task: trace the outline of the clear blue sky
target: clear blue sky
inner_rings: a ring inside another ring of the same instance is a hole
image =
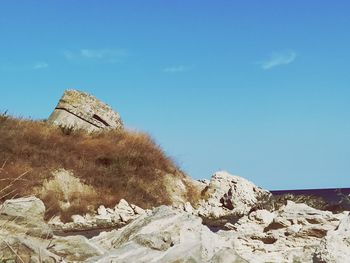
[[[247,178],[268,189],[338,187],[350,187],[350,2],[309,0],[280,1],[188,0],[166,1],[98,1],[84,0],[36,1],[0,0],[0,111],[8,110],[11,114],[38,119],[47,118],[65,89],[74,88],[91,93],[109,104],[120,113],[128,127],[148,132],[183,169],[194,178],[209,178],[215,170],[223,169]]]

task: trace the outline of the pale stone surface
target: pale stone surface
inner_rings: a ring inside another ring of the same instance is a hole
[[[95,246],[86,238],[82,236],[69,236],[67,237],[55,237],[51,242],[49,251],[57,255],[62,257],[68,261],[83,261],[88,259],[94,256],[102,255],[102,250]]]
[[[276,216],[275,214],[269,211],[265,210],[258,210],[249,214],[249,218],[253,220],[259,221],[264,224],[267,225],[268,225],[272,223]]]
[[[273,212],[274,217],[264,211],[253,211],[250,215],[242,217],[238,222],[230,227],[234,231],[220,231],[219,234],[233,239],[234,246],[238,254],[248,261],[253,263],[270,262],[313,262],[313,254],[315,250],[319,245],[322,239],[330,231],[334,230],[338,224],[339,220],[343,215],[334,215],[330,212],[322,211],[312,208],[304,204],[299,204],[289,201],[286,206],[281,207],[279,210]],[[337,253],[341,250],[345,250],[345,245]],[[260,219],[265,217],[265,221]],[[272,219],[271,223],[267,223]]]
[[[314,255],[313,259],[315,263],[340,263],[349,262],[350,258],[350,215],[348,215],[342,219],[338,227],[334,231],[329,231],[326,237],[322,241],[320,245],[317,249]]]
[[[122,129],[123,125],[122,121],[118,113],[114,111],[111,107],[100,101],[94,97],[86,93],[75,90],[66,90],[55,109],[47,121],[59,126],[67,127],[71,127],[74,129],[82,129],[90,132],[108,128],[109,129]]]
[[[45,206],[43,202],[39,199],[35,197],[25,197],[27,198],[22,198],[6,200],[0,207],[0,214],[5,215],[12,217],[26,217],[43,219],[45,211]]]
[[[196,210],[187,202],[176,208],[162,206],[149,211],[133,205],[122,199],[113,209],[101,206],[95,214],[75,215],[72,223],[64,224],[55,216],[49,224],[53,227],[59,226],[68,231],[92,229],[102,232],[102,228],[112,226],[120,229],[102,233],[98,236],[90,239],[79,236],[58,237],[53,235],[51,230],[43,220],[45,208],[40,200],[34,197],[7,200],[0,208],[0,258],[10,262],[17,258],[10,247],[16,247],[18,253],[25,262],[117,262],[155,262],[159,263],[176,262],[224,263],[229,262],[242,262],[261,263],[269,262],[344,263],[350,258],[350,216],[348,212],[337,214],[312,208],[304,204],[300,204],[290,201],[279,209],[271,212],[266,210],[251,210],[234,222],[226,223],[227,232],[213,227],[212,231],[204,225]],[[212,213],[221,219],[223,210],[229,217],[233,210],[218,204],[216,199],[209,199],[206,203]],[[248,206],[246,202],[240,202]]]
[[[241,177],[232,175],[226,172],[222,171],[214,174],[204,191],[207,199],[201,201],[197,210],[197,214],[203,217],[214,218],[218,218],[230,215],[240,215],[247,214],[252,207],[257,203],[260,198],[271,195],[268,191],[256,186],[251,182]]]
[[[89,262],[156,262],[224,262],[219,260],[226,255],[231,255],[231,262],[246,262],[235,253],[230,241],[213,233],[206,227],[202,225],[201,219],[188,213],[184,213],[166,206],[162,206],[153,210],[150,216],[145,215],[140,217],[125,227],[117,231],[113,231],[108,233],[103,233],[99,236],[91,239],[93,243],[105,249],[106,253],[103,256],[92,258]]]
[[[135,205],[129,203],[125,200],[121,199],[114,209],[108,208],[102,205],[97,209],[96,214],[77,215],[73,215],[72,218],[73,222],[63,223],[58,217],[54,217],[49,221],[49,225],[57,231],[82,230],[87,230],[99,228],[112,227],[120,227],[144,214],[150,213],[150,210],[145,210]]]

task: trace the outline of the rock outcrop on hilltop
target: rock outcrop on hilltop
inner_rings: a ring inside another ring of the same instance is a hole
[[[57,105],[47,122],[60,126],[80,130],[85,130],[89,132],[97,131],[103,129],[123,129],[123,123],[118,113],[114,111],[111,107],[92,96],[86,93],[75,90],[66,90]]]
[[[212,194],[195,207],[188,203],[178,207],[164,206],[147,210],[134,206],[122,199],[113,210],[101,205],[95,215],[73,215],[73,223],[64,224],[54,219],[47,224],[43,219],[45,207],[41,200],[32,197],[9,200],[0,205],[0,258],[6,262],[17,259],[21,262],[133,262],[194,262],[229,263],[240,262],[263,263],[268,262],[345,263],[350,256],[350,212],[335,213],[315,209],[303,203],[288,202],[277,209],[270,211],[253,209],[261,196],[270,195],[269,192],[240,177],[230,175],[224,172],[219,172],[203,187]],[[234,222],[220,221],[225,225],[219,230],[203,224],[207,216],[212,217],[214,213],[218,219],[239,214],[239,219]],[[102,228],[95,233],[95,237],[89,238],[74,234],[74,230],[80,230],[82,235],[84,229],[93,226]],[[123,224],[114,225],[115,229],[103,232],[106,223],[116,221]],[[58,224],[61,229],[70,231],[63,236],[56,232]],[[210,212],[202,213],[212,209],[221,213]]]

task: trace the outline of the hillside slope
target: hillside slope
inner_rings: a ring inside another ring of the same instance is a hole
[[[44,122],[18,119],[2,115],[0,119],[0,179],[1,199],[6,199],[17,196],[36,195],[43,199],[48,209],[48,216],[63,213],[70,214],[87,211],[88,207],[95,208],[100,205],[113,206],[122,198],[143,208],[148,208],[164,204],[170,204],[177,201],[194,201],[198,195],[189,177],[185,175],[148,135],[143,133],[127,131],[109,131],[93,134],[89,134],[82,131],[75,131],[65,128],[54,127]],[[77,190],[72,197],[75,205],[63,209],[56,203],[63,198],[67,198],[56,192],[45,193],[43,186],[54,179],[52,173],[60,167],[70,171],[87,187],[78,189],[92,189],[90,196],[83,190]]]

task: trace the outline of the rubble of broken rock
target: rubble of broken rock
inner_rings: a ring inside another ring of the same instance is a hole
[[[97,230],[101,229],[118,228],[124,226],[141,215],[150,214],[151,210],[145,210],[135,205],[128,203],[125,199],[121,199],[117,205],[112,209],[106,207],[102,205],[98,208],[96,214],[74,215],[71,218],[73,222],[63,223],[58,216],[51,218],[48,223],[55,233],[63,234],[68,233],[72,233],[76,232]]]
[[[0,207],[0,262],[160,262],[257,262],[314,262],[345,263],[350,256],[350,217],[349,212],[334,213],[313,208],[305,204],[288,201],[275,210],[253,209],[262,197],[270,196],[269,192],[238,176],[233,176],[225,172],[217,172],[210,181],[201,183],[204,199],[193,206],[189,203],[173,206],[161,206],[147,211],[122,200],[112,209],[100,206],[95,215],[76,215],[72,217],[73,222],[64,224],[57,218],[44,222],[45,207],[42,201],[35,197],[20,198],[5,201]],[[90,229],[99,229],[93,237],[87,238],[84,232]],[[202,224],[210,222],[222,223],[221,228],[215,228]],[[59,229],[66,232],[66,236],[56,235]],[[82,235],[73,234],[78,229]],[[110,227],[107,232],[102,230]]]

